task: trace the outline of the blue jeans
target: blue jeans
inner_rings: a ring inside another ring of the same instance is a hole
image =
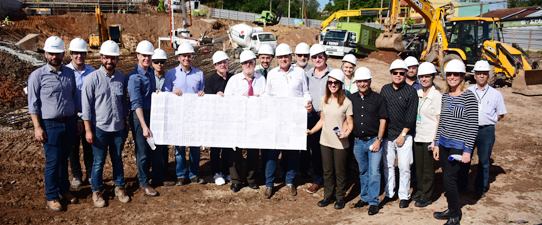
[[[163,157],[162,148],[157,148],[154,150],[151,149],[143,135],[142,127],[135,111],[132,111],[130,115],[130,120],[132,131],[132,135],[134,140],[138,173],[138,177],[140,186],[145,187],[149,187],[149,181],[151,177],[150,169],[152,165],[152,176],[153,182],[158,183],[164,181],[163,170]],[[148,127],[150,127],[150,111],[144,109],[144,120]]]
[[[94,139],[94,144],[92,144],[94,159],[92,168],[91,183],[93,192],[103,190],[103,168],[107,157],[108,147],[113,170],[113,179],[115,182],[115,186],[123,186],[125,185],[122,156],[122,152],[125,141],[124,130],[113,132],[107,132],[93,126],[92,129],[95,136]]]
[[[176,173],[177,178],[193,179],[194,177],[198,176],[199,172],[200,153],[200,147],[189,147],[190,151],[189,160],[189,166],[190,170],[188,171],[186,159],[186,153],[185,146],[175,146]]]
[[[382,157],[382,142],[378,152],[374,152],[370,151],[369,146],[375,142],[376,138],[373,138],[367,141],[364,141],[358,138],[355,138],[353,151],[359,166],[361,192],[360,193],[360,200],[364,202],[368,202],[371,206],[378,206],[379,204],[380,180],[381,182],[380,164]]]
[[[47,201],[59,200],[59,194],[64,194],[69,192],[69,188],[68,159],[77,131],[76,119],[75,116],[71,116],[70,118],[64,121],[58,121],[46,119],[42,121],[42,127],[47,135],[46,142],[43,143],[46,162],[45,167],[44,178],[46,190],[46,195]]]
[[[300,150],[282,150],[284,151],[276,150],[268,150],[268,158],[266,164],[266,169],[265,173],[266,179],[266,187],[270,187],[270,188],[274,187],[275,172],[279,155],[282,151],[283,157],[286,157],[288,161],[288,167],[282,169],[287,170],[285,180],[286,184],[293,185],[295,176],[296,176],[299,160]]]
[[[492,153],[492,149],[495,141],[495,127],[496,126],[492,125],[479,129],[475,143],[479,160],[478,166],[478,170],[477,175],[475,181],[475,190],[477,195],[481,195],[487,191],[489,187],[489,174],[490,158]],[[468,182],[468,176],[470,165],[469,161],[468,166],[462,168],[459,173],[458,178],[458,186],[460,190],[467,188]]]

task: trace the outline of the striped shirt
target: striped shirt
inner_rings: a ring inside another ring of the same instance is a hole
[[[410,128],[408,134],[414,136],[417,113],[416,111],[418,106],[418,96],[415,88],[403,82],[396,90],[391,83],[383,86],[380,94],[386,99],[389,120],[384,138],[395,139],[402,133],[403,128]]]
[[[442,103],[439,124],[435,141],[435,146],[441,145],[447,148],[459,149],[469,153],[473,153],[473,147],[478,131],[478,111],[476,98],[472,91],[467,90],[457,97],[452,97],[446,92],[442,97]]]

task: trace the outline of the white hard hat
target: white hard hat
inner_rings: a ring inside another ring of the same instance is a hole
[[[407,67],[412,66],[418,66],[419,64],[418,60],[414,57],[412,56],[407,56],[409,57],[405,58],[404,62],[406,63]]]
[[[44,45],[44,51],[50,53],[61,53],[65,52],[65,46],[63,41],[60,37],[56,36],[52,36],[48,38],[47,38]]]
[[[290,55],[292,54],[292,50],[290,46],[284,43],[281,43],[283,44],[278,45],[276,49],[276,56]]]
[[[417,76],[424,75],[433,75],[437,73],[436,69],[433,63],[427,62],[423,62],[419,65],[418,72]]]
[[[274,55],[274,52],[273,47],[267,44],[262,44],[264,45],[261,45],[258,51],[258,55]]]
[[[295,54],[310,54],[310,48],[308,44],[303,42],[302,42],[298,44],[295,49]]]
[[[391,63],[390,68],[389,70],[391,71],[395,69],[403,69],[408,70],[408,67],[404,60],[398,59],[397,59],[395,60]]]
[[[74,38],[70,43],[69,50],[73,52],[86,52],[88,51],[87,44],[82,38]]]
[[[359,67],[355,72],[354,77],[354,81],[363,80],[368,80],[372,79],[372,74],[370,70],[366,67]]]
[[[165,51],[159,48],[158,48],[154,50],[154,55],[152,56],[152,60],[161,59],[167,60],[167,55]]]
[[[218,51],[216,52],[215,52],[212,58],[213,60],[213,64],[215,64],[224,60],[227,60],[229,58],[227,54],[223,51]]]
[[[342,62],[347,62],[352,63],[355,67],[357,63],[357,58],[352,54],[348,54],[344,56],[342,60]]]
[[[152,43],[146,40],[142,40],[144,41],[139,42],[136,49],[136,53],[147,55],[154,55],[154,47]]]
[[[457,59],[453,59],[449,61],[448,62],[445,67],[444,70],[445,73],[451,72],[466,73],[466,70],[465,65],[462,60]]]
[[[310,57],[313,57],[311,56],[317,55],[321,53],[325,52],[325,51],[324,47],[320,44],[314,44],[310,49]]]
[[[120,52],[119,47],[117,43],[111,40],[106,40],[101,46],[100,50],[100,54],[104,55],[113,56],[119,56],[120,54]]]
[[[187,43],[182,43],[178,48],[175,54],[178,55],[189,53],[195,53],[193,46]]]
[[[253,51],[249,50],[244,50],[240,55],[240,63],[242,63],[249,60],[254,59],[256,59],[256,56]],[[214,59],[214,56],[213,57]]]
[[[338,69],[336,69],[332,70],[329,74],[329,77],[332,77],[338,80],[342,83],[344,83],[345,75],[343,71]]]
[[[477,61],[475,64],[473,71],[490,71],[491,69],[489,64],[488,61],[484,60],[479,60],[481,61]]]

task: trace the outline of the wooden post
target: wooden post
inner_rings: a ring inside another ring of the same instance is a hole
[[[515,43],[516,31],[516,29],[514,29],[513,35],[513,39],[512,43]]]
[[[531,44],[532,34],[532,30],[530,30],[529,33],[529,39],[528,46],[527,50],[530,50]]]

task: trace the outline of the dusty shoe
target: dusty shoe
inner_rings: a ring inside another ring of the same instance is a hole
[[[58,200],[55,200],[51,201],[47,201],[47,205],[51,211],[56,212],[58,212],[62,210],[62,207],[59,201]]]
[[[71,187],[74,188],[79,188],[82,184],[82,180],[79,178],[73,178],[72,182],[71,183]]]
[[[130,197],[126,194],[125,187],[123,186],[116,186],[115,189],[115,196],[117,196],[118,197],[120,202],[124,203],[128,203],[130,201]]]
[[[311,194],[313,194],[317,192],[322,186],[321,184],[312,184],[311,187],[309,187],[306,191]]]
[[[103,198],[103,190],[99,190],[101,191],[97,191],[93,192],[92,199],[96,207],[100,208],[105,206],[105,200]]]
[[[297,195],[297,191],[295,186],[292,184],[287,184],[288,193],[292,196],[296,196]]]

